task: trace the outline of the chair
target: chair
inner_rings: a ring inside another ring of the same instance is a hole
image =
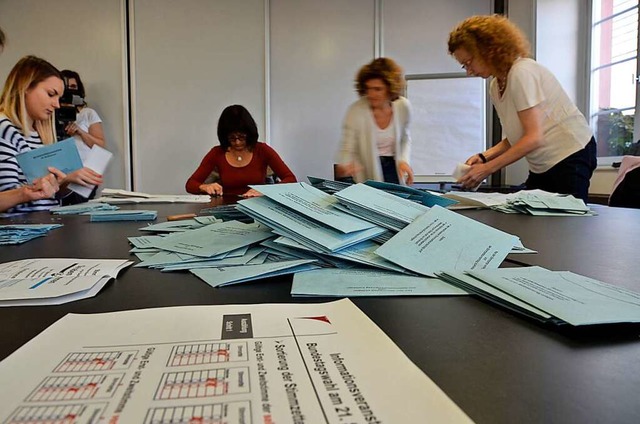
[[[624,156],[622,160],[612,192],[609,198],[609,206],[619,207],[634,208],[640,209],[640,156]]]

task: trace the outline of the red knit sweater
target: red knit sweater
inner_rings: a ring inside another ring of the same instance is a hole
[[[271,147],[259,141],[254,147],[252,160],[244,167],[233,167],[226,161],[224,149],[220,146],[216,146],[208,152],[197,169],[186,183],[186,191],[193,194],[201,194],[198,186],[202,185],[213,170],[217,171],[220,176],[218,183],[222,185],[224,194],[240,195],[249,190],[249,185],[265,184],[267,167],[270,167],[282,183],[296,182],[296,177],[279,156]]]

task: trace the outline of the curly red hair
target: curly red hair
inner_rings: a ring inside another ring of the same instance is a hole
[[[366,95],[366,82],[373,79],[379,79],[383,81],[388,88],[391,99],[394,100],[403,94],[405,82],[402,68],[392,59],[382,57],[373,60],[373,61],[361,67],[356,76],[355,83],[356,90],[360,96]]]
[[[451,55],[459,48],[464,48],[474,57],[479,56],[491,67],[495,70],[496,75],[506,74],[518,57],[531,57],[529,41],[518,27],[502,15],[481,15],[467,18],[456,26],[450,33],[448,43],[448,50]]]

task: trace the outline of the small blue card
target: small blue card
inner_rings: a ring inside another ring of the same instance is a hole
[[[16,155],[16,159],[26,178],[30,182],[38,178],[45,176],[49,173],[48,167],[54,167],[67,174],[84,167],[73,138],[69,138],[59,142]]]

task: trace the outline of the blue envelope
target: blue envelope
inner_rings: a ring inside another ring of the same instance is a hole
[[[69,138],[62,141],[26,152],[16,155],[16,159],[26,178],[30,182],[38,178],[45,176],[49,173],[47,167],[54,167],[67,174],[84,167],[73,138]]]

